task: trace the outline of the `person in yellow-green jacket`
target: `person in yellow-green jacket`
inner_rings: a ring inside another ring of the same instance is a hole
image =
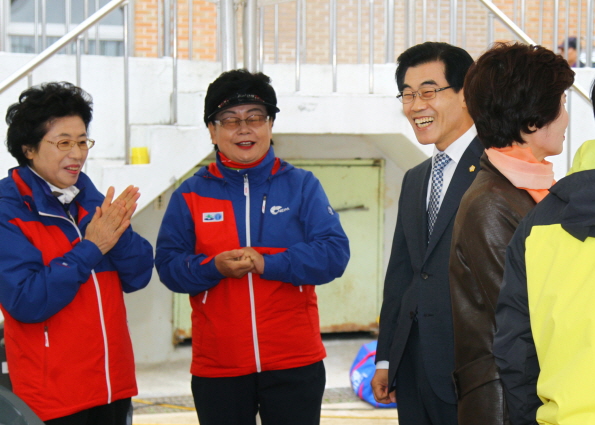
[[[561,180],[550,189],[550,194],[530,212],[520,224],[507,249],[505,271],[496,312],[497,330],[494,343],[494,352],[507,399],[511,424],[585,425],[595,424],[595,169],[579,165],[575,157],[574,172]],[[595,92],[592,88],[591,99]]]
[[[572,174],[576,172],[591,169],[595,169],[595,140],[587,140],[582,144],[576,152],[573,161],[572,166],[566,175]],[[591,96],[592,104],[595,100],[595,81],[594,81],[591,88]],[[594,114],[595,116],[595,109]]]
[[[595,169],[595,140],[588,140],[583,143],[576,152],[574,158],[572,165],[570,169],[567,174],[568,175],[572,174],[578,171],[581,171],[589,169]]]

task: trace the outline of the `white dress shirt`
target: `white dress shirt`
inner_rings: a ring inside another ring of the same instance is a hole
[[[443,183],[442,192],[439,200],[438,207],[440,207],[445,194],[449,186],[457,166],[461,159],[461,158],[471,142],[478,135],[474,124],[457,140],[456,140],[447,147],[444,152],[449,156],[451,160],[445,167],[443,173]],[[432,174],[430,177],[427,191],[426,204],[426,212],[428,207],[431,191]],[[435,146],[432,158],[432,171],[437,152],[440,152]]]

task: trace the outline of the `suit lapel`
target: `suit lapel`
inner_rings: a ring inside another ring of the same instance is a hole
[[[428,229],[427,212],[427,195],[429,180],[431,176],[432,163],[431,158],[427,163],[426,169],[422,171],[423,180],[422,189],[416,192],[417,199],[415,201],[415,210],[415,225],[412,229],[420,229],[422,237],[411,238],[417,246],[413,247],[412,252],[417,252],[421,254],[420,262],[424,258],[427,246]]]
[[[450,222],[456,214],[462,197],[475,178],[480,167],[478,162],[484,149],[476,136],[465,151],[456,169],[440,207],[436,221],[425,255],[425,261],[440,239],[447,228]]]

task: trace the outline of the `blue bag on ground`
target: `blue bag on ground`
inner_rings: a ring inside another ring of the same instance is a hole
[[[352,388],[357,396],[364,401],[376,407],[385,408],[395,408],[397,403],[382,404],[375,401],[371,385],[371,382],[375,372],[375,361],[377,341],[373,341],[363,345],[360,349],[350,369],[350,379]]]

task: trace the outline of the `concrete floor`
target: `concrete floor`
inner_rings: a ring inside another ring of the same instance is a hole
[[[397,413],[396,409],[377,409],[366,403],[358,400],[346,390],[350,386],[349,371],[356,354],[361,345],[372,340],[369,336],[358,336],[350,339],[336,338],[325,338],[324,342],[327,352],[325,363],[327,378],[326,389],[332,389],[339,394],[350,394],[328,404],[322,404],[321,425],[398,425]],[[132,400],[138,400],[135,405],[148,400],[163,397],[179,397],[191,395],[189,373],[191,354],[191,347],[187,346],[177,347],[175,359],[169,363],[149,366],[139,365],[137,369],[137,378],[139,389],[139,395]],[[189,407],[182,407],[177,411],[165,413],[134,414],[133,424],[140,425],[165,424],[169,425],[198,424],[196,413]]]

